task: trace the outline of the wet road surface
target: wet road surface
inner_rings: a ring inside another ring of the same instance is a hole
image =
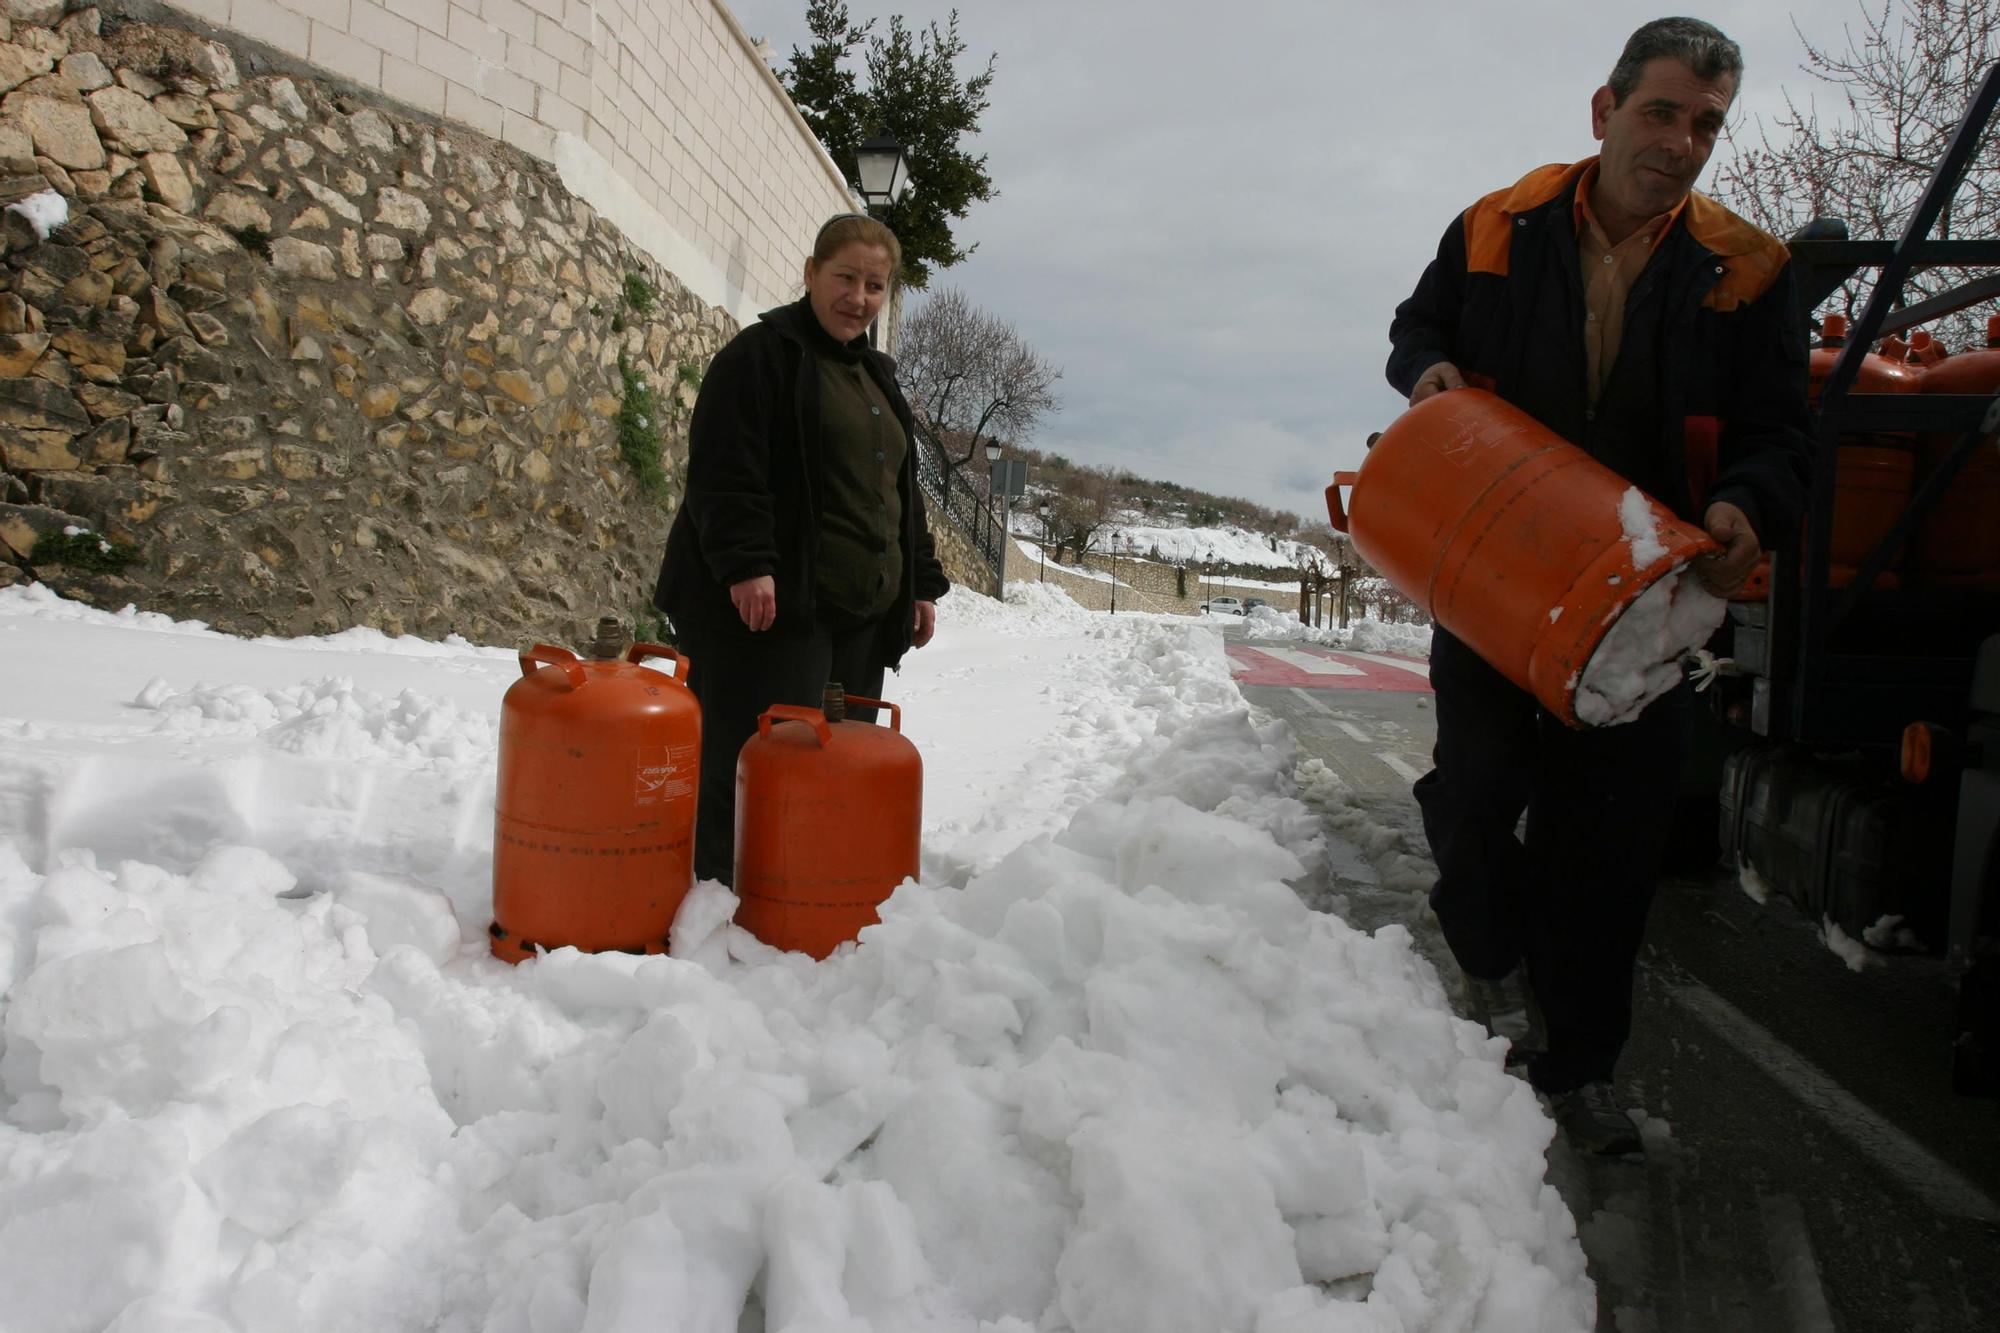
[[[1637,1030],[1619,1071],[1622,1091],[1648,1114],[1643,1164],[1582,1159],[1559,1140],[1550,1150],[1550,1178],[1572,1208],[1600,1295],[1599,1329],[1631,1333],[1954,1333],[2000,1329],[2000,1104],[1952,1095],[1947,1056],[1952,998],[1943,964],[1923,955],[1889,955],[1860,975],[1824,946],[1815,927],[1781,898],[1756,903],[1729,870],[1697,863],[1662,882],[1636,984]],[[1403,923],[1454,994],[1460,983],[1422,898],[1432,871],[1409,784],[1427,768],[1435,721],[1422,662],[1294,644],[1243,643],[1228,631],[1230,657],[1247,701],[1293,726],[1304,758],[1317,758],[1339,782],[1314,788],[1337,843],[1327,884],[1301,889],[1309,901],[1366,928]]]

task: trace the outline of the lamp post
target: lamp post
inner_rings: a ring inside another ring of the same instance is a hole
[[[902,143],[885,132],[879,131],[856,147],[856,168],[860,179],[859,192],[868,214],[880,221],[882,213],[900,199],[909,185],[909,158]],[[867,332],[869,346],[874,347],[877,341],[876,326],[872,322]],[[896,289],[892,282],[892,296]]]
[[[1203,562],[1204,584],[1203,611],[1207,609],[1206,604],[1212,597],[1212,573],[1215,556],[1214,548],[1210,547],[1205,553]]]
[[[1122,541],[1122,534],[1112,533],[1109,542],[1111,565],[1110,612],[1114,617],[1116,613],[1117,565],[1117,557]]]
[[[1007,547],[1011,541],[1007,521],[1008,500],[997,473],[997,467],[1002,455],[1002,446],[996,438],[985,441],[984,450],[989,466],[989,490],[998,510],[996,544],[998,571],[998,596],[1004,602]]]

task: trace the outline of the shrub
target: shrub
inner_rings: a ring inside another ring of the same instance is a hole
[[[618,362],[622,390],[617,422],[617,437],[620,454],[638,479],[645,494],[656,499],[664,497],[667,491],[667,480],[661,462],[660,406],[656,392],[644,374],[621,352]]]
[[[112,541],[86,529],[68,527],[62,533],[40,537],[33,548],[31,563],[35,565],[55,565],[95,573],[117,573],[141,559],[139,549],[131,544]]]

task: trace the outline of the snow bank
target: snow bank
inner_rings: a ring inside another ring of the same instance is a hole
[[[287,647],[182,634],[151,640],[199,649],[210,683],[133,684],[137,670],[179,676],[191,660],[112,661],[59,682],[9,671],[62,645],[63,621],[0,603],[0,700],[116,688],[110,701],[65,697],[70,723],[35,722],[39,774],[103,819],[36,818],[49,802],[0,807],[0,1272],[12,1319],[39,1330],[423,1329],[534,1333],[639,1329],[952,1330],[986,1333],[1588,1329],[1595,1306],[1570,1218],[1542,1176],[1549,1121],[1477,1027],[1451,1017],[1435,977],[1397,927],[1367,935],[1304,907],[1290,885],[1325,859],[1320,823],[1295,795],[1291,735],[1243,707],[1214,634],[1186,623],[1050,624],[1050,595],[1024,587],[1019,603],[948,597],[940,643],[893,683],[915,716],[958,715],[922,744],[930,771],[1021,811],[1019,837],[1000,847],[1007,816],[945,797],[946,825],[928,824],[925,881],[901,887],[860,942],[822,963],[774,952],[729,923],[731,895],[700,885],[676,919],[672,957],[558,953],[509,969],[484,951],[485,900],[467,892],[469,825],[490,822],[490,725],[511,661],[401,657],[406,694],[313,677]],[[362,816],[357,793],[384,772],[431,801],[428,817]],[[399,828],[368,856],[312,820],[338,807],[354,827]],[[106,760],[144,754],[152,784],[109,800]],[[216,780],[216,767],[265,765],[246,791]],[[492,696],[484,715],[450,696],[474,685]],[[982,771],[981,749],[1001,749],[1012,773]],[[153,633],[91,620],[96,634]]]
[[[1252,641],[1305,642],[1344,650],[1385,653],[1428,658],[1433,626],[1396,624],[1365,618],[1352,620],[1347,630],[1332,626],[1311,627],[1300,622],[1295,613],[1278,611],[1267,606],[1253,609],[1243,622],[1245,638]]]

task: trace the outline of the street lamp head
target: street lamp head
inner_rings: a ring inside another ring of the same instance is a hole
[[[1002,454],[1002,444],[996,439],[988,439],[984,445],[985,456],[989,463],[997,462]]]
[[[904,145],[887,133],[878,133],[858,145],[856,155],[861,195],[871,210],[887,207],[897,201],[905,191],[909,182],[909,161]]]

